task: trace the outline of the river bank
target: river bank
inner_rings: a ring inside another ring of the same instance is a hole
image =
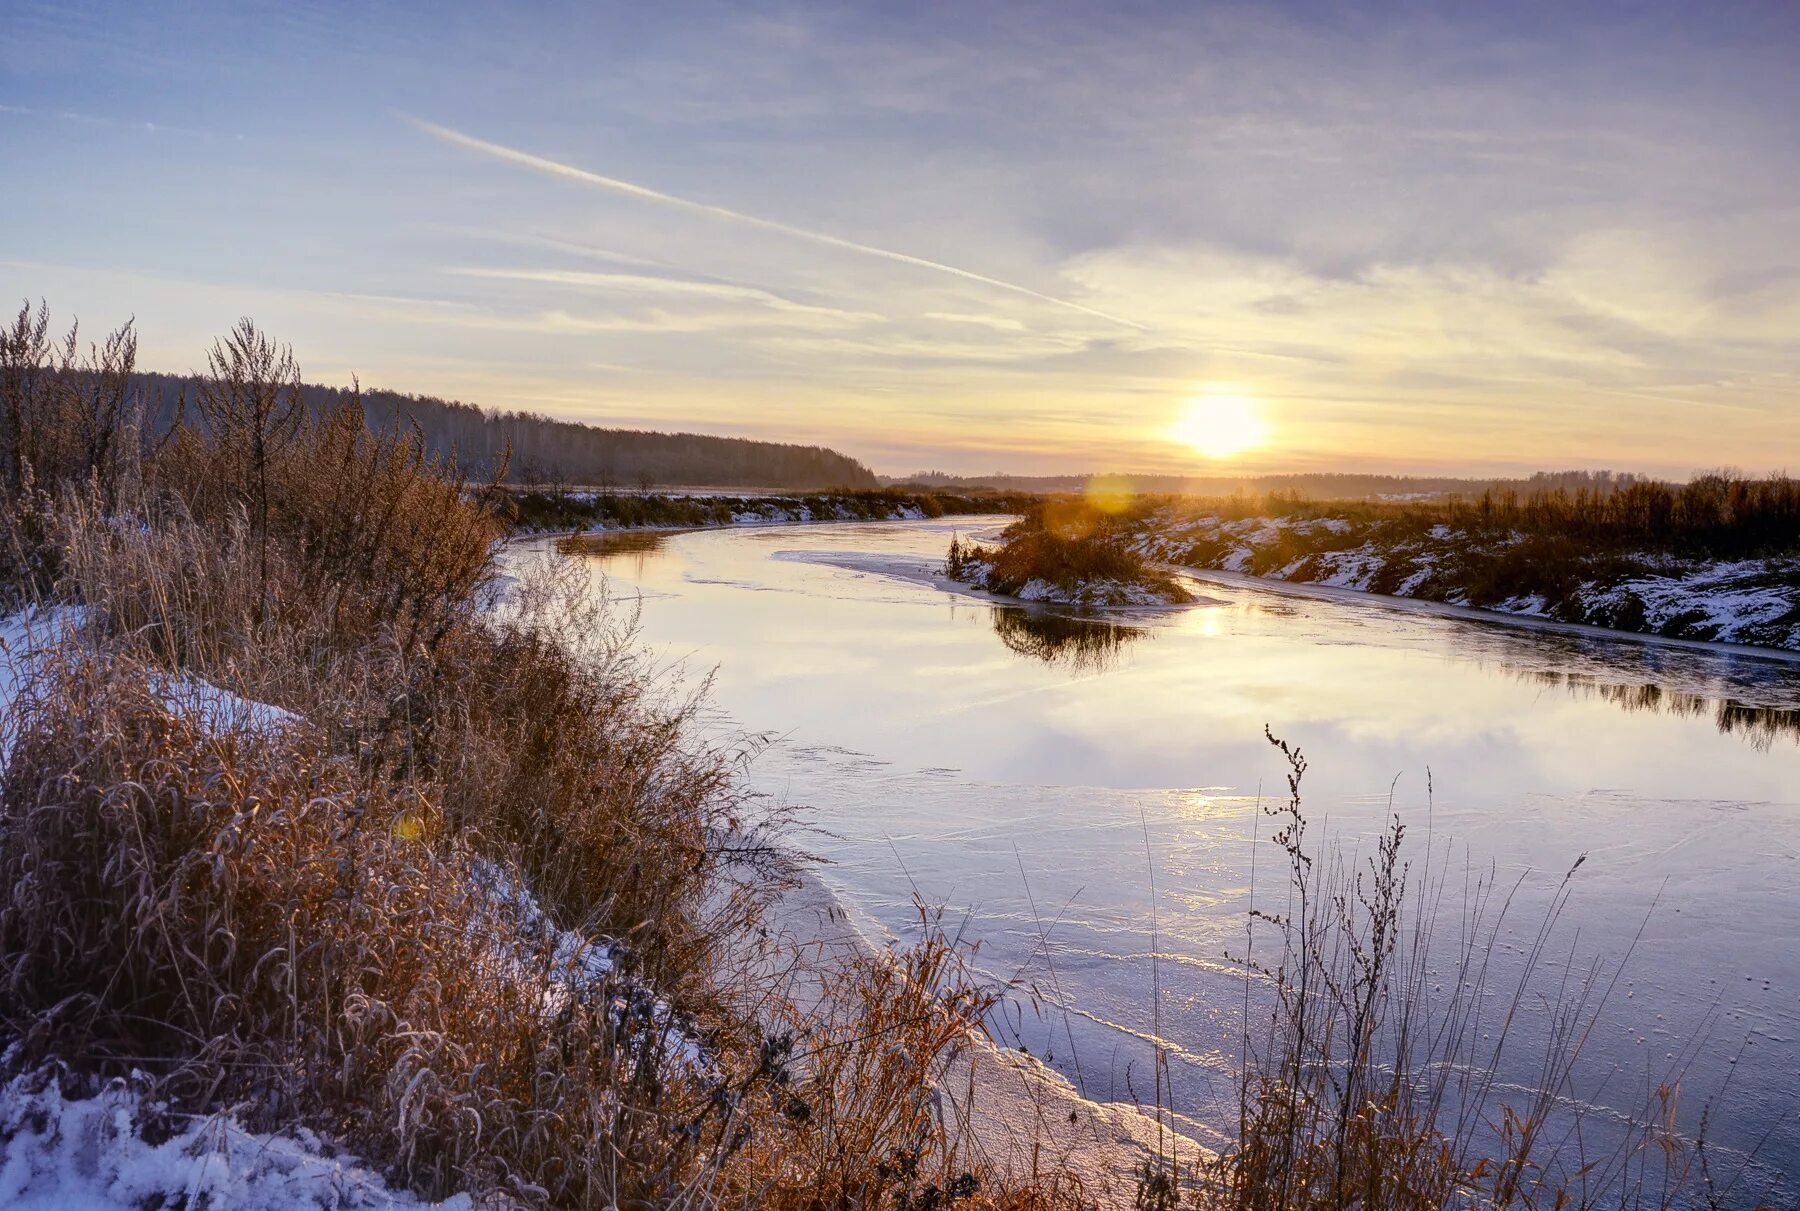
[[[1016,512],[1036,498],[1026,493],[947,493],[886,490],[798,493],[697,491],[624,493],[600,491],[533,492],[507,489],[489,493],[498,509],[509,518],[511,532],[520,536],[639,529],[688,529],[827,522],[923,520],[942,516]]]
[[[1568,545],[1508,529],[1388,515],[1363,516],[1353,507],[1311,506],[1304,513],[1239,516],[1172,503],[1118,521],[1122,540],[1146,559],[1196,572],[1244,574],[1265,582],[1302,584],[1475,610],[1493,616],[1587,626],[1668,639],[1800,651],[1800,557],[1713,558],[1638,547],[1572,553]]]
[[[941,1119],[962,1152],[995,1171],[1019,1174],[1062,1172],[1076,1175],[1092,1205],[1109,1209],[1133,1207],[1141,1167],[1174,1158],[1185,1166],[1211,1156],[1211,1150],[1183,1131],[1171,1116],[1128,1103],[1100,1101],[1083,1096],[1063,1073],[1021,1048],[1004,1046],[983,1031],[965,1039],[939,1082]],[[760,979],[780,984],[783,994],[804,1008],[817,1004],[819,985],[849,964],[881,954],[902,944],[898,938],[835,893],[816,865],[794,862],[787,869],[783,890],[772,903],[758,963]]]

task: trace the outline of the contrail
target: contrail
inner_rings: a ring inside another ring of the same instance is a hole
[[[1001,289],[1137,330],[1148,330],[1144,325],[1019,285],[939,262],[814,231],[669,194],[487,141],[401,112],[400,118],[440,140],[545,173],[584,183],[637,199],[660,203],[707,216],[753,226],[829,246],[931,270]]]

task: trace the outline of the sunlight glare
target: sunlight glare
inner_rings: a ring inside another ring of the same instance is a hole
[[[1188,403],[1170,431],[1172,438],[1208,458],[1226,459],[1260,446],[1269,438],[1269,427],[1256,403],[1247,397],[1235,395],[1214,395],[1195,398]]]

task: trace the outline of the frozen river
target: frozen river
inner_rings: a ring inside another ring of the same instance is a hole
[[[995,1032],[1049,1061],[1098,1100],[1150,1098],[1152,877],[1159,938],[1160,1018],[1176,1105],[1197,1124],[1228,1122],[1244,986],[1224,952],[1241,952],[1252,874],[1265,889],[1279,882],[1281,854],[1256,841],[1257,797],[1282,794],[1285,765],[1263,738],[1264,724],[1307,751],[1306,803],[1316,825],[1353,847],[1380,832],[1392,801],[1421,867],[1428,842],[1453,867],[1523,882],[1500,942],[1499,965],[1515,961],[1565,871],[1584,853],[1551,962],[1611,969],[1643,929],[1584,1056],[1576,1091],[1602,1116],[1631,1106],[1698,1040],[1681,1092],[1684,1124],[1715,1098],[1713,1141],[1723,1154],[1758,1148],[1758,1190],[1775,1170],[1800,1171],[1800,668],[1733,653],[1529,631],[1354,602],[1303,599],[1244,584],[1204,586],[1213,604],[1105,623],[996,606],[893,573],[939,561],[953,531],[978,534],[997,518],[630,535],[587,562],[616,595],[641,596],[644,639],[695,675],[717,670],[713,697],[731,725],[781,737],[752,767],[758,789],[804,809],[828,881],[870,928],[905,934],[914,890],[967,915],[984,970],[1038,987],[1037,1008],[1020,999]]]

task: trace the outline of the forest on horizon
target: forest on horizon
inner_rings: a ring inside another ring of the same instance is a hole
[[[561,486],[624,488],[687,486],[825,489],[877,487],[877,476],[858,460],[823,446],[701,434],[613,428],[554,418],[527,411],[492,408],[430,396],[363,388],[360,397],[371,428],[382,430],[395,423],[417,423],[431,454],[454,458],[467,478],[486,480],[504,468],[507,482],[530,488]],[[172,425],[182,398],[193,399],[195,376],[145,372],[133,376],[153,430]],[[300,390],[309,414],[322,415],[350,394],[350,389],[307,383]]]

